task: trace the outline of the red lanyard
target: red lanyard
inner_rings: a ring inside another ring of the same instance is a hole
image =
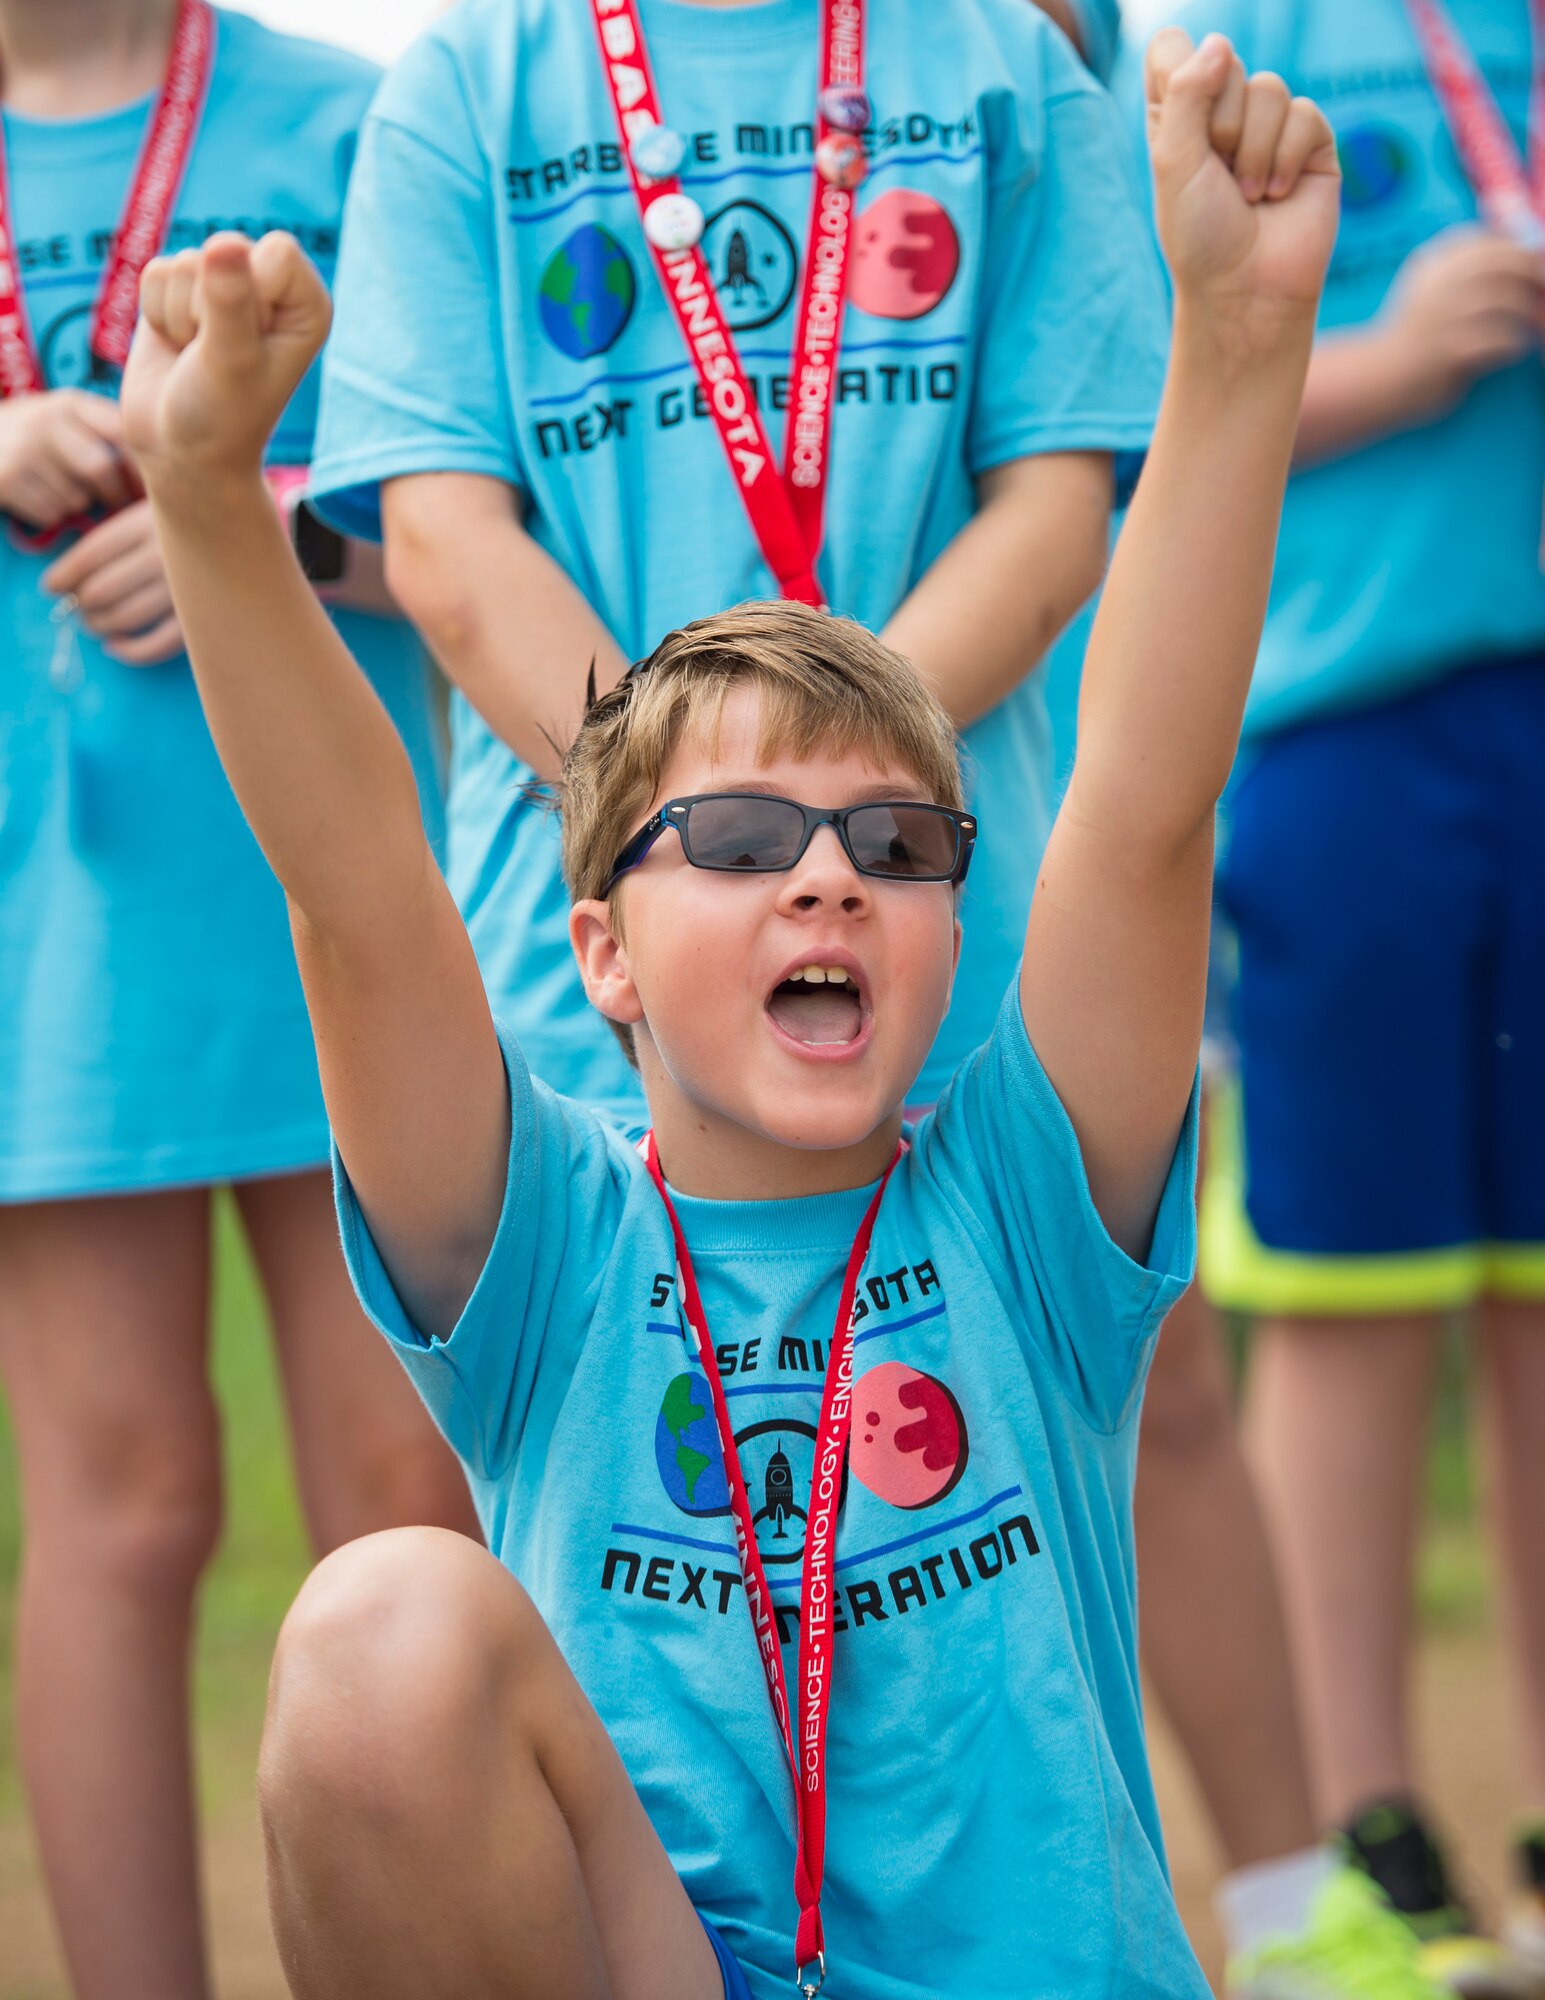
[[[1441,0],[1405,0],[1430,79],[1485,220],[1496,230],[1545,251],[1545,0],[1530,0],[1532,52],[1527,166],[1489,86]]]
[[[145,267],[161,249],[192,149],[212,70],[215,31],[214,12],[205,0],[180,0],[167,70],[96,299],[89,330],[89,352],[119,370],[126,364],[138,314],[140,281]],[[6,170],[3,133],[0,129],[0,399],[45,392],[48,386],[27,317]],[[89,517],[37,533],[13,524],[12,537],[29,550],[45,551],[70,532],[90,526]]]
[[[214,15],[206,0],[180,0],[168,67],[95,304],[89,334],[90,352],[120,370],[127,360],[138,313],[139,287],[144,268],[161,249],[192,147],[209,80],[214,46]],[[0,398],[44,391],[48,387],[27,320],[0,135]]]
[[[675,170],[649,172],[648,135],[665,128],[636,0],[592,0],[606,76],[647,235],[667,298],[676,314],[759,547],[784,596],[819,606],[825,601],[813,570],[822,540],[829,469],[831,423],[855,199],[866,161],[856,133],[868,119],[863,92],[864,0],[823,0],[814,196],[791,360],[791,399],[782,472],[778,468],[730,327],[720,311],[716,288],[699,244],[702,214],[682,190]]]
[[[682,1304],[697,1341],[699,1362],[710,1389],[730,1494],[744,1588],[773,1711],[795,1781],[797,1827],[795,1885],[799,1914],[795,1946],[797,1985],[812,1968],[818,1976],[802,1986],[807,1997],[818,1993],[825,1976],[824,1939],[820,1910],[826,1835],[826,1736],[832,1673],[833,1561],[837,1514],[851,1423],[853,1315],[857,1286],[885,1189],[906,1145],[900,1142],[861,1221],[845,1271],[825,1376],[803,1556],[797,1674],[799,1697],[797,1728],[789,1704],[774,1609],[755,1533],[754,1516],[734,1441],[728,1407],[687,1242],[665,1181],[652,1131],[640,1150],[671,1221]]]

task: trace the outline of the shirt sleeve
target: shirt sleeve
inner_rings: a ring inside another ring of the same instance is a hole
[[[1016,975],[989,1041],[959,1069],[934,1112],[922,1121],[916,1135],[919,1168],[943,1186],[985,1255],[1000,1268],[1000,1281],[1028,1338],[1040,1344],[1069,1397],[1096,1430],[1116,1430],[1134,1414],[1159,1327],[1194,1275],[1196,1249],[1195,1192],[1198,1094],[1193,1090],[1162,1195],[1147,1257],[1136,1261],[1113,1241],[1093,1203],[1076,1134],[1025,1030]]]
[[[1078,23],[1081,51],[1091,72],[1103,82],[1108,83],[1114,66],[1121,33],[1121,16],[1117,0],[1070,0],[1071,9]]]
[[[379,482],[419,472],[470,472],[525,485],[511,424],[504,366],[493,179],[477,139],[455,54],[432,34],[416,44],[386,80],[362,129],[347,198],[336,281],[334,326],[326,354],[311,496],[321,512],[347,533],[379,539]]]
[[[442,1432],[475,1477],[496,1481],[519,1447],[551,1431],[591,1318],[630,1182],[625,1142],[594,1115],[532,1079],[513,1037],[499,1030],[511,1102],[511,1144],[503,1203],[494,1242],[472,1295],[448,1338],[433,1341],[414,1324],[382,1259],[336,1146],[333,1157],[336,1202],[348,1271],[362,1306],[396,1352]]]
[[[983,262],[982,347],[967,448],[973,474],[1031,453],[1071,450],[1141,451],[1148,443],[1161,392],[1166,339],[1164,300],[1154,247],[1137,197],[1119,117],[1109,97],[1084,69],[1065,39],[1047,29],[1022,60],[1038,59],[1044,81],[1044,96],[998,91],[983,101],[983,121],[993,168]]]

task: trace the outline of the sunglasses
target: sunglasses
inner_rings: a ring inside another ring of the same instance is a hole
[[[702,794],[670,800],[632,837],[614,860],[607,893],[622,875],[638,865],[667,828],[676,830],[688,864],[704,870],[752,873],[786,872],[798,864],[818,827],[832,826],[854,868],[861,874],[891,880],[961,884],[967,872],[978,828],[973,816],[933,804],[889,800],[821,811],[786,798],[756,793],[730,792]]]

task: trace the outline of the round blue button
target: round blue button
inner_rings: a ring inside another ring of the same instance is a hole
[[[686,146],[683,137],[671,128],[656,124],[640,132],[631,142],[630,155],[634,167],[641,176],[654,180],[667,179],[676,173],[685,156]]]

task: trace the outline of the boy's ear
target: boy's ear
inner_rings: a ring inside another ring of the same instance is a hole
[[[622,1025],[636,1025],[643,1020],[643,1009],[633,982],[624,945],[613,931],[610,906],[602,899],[586,899],[572,905],[569,923],[571,942],[588,1000],[604,1017]]]

